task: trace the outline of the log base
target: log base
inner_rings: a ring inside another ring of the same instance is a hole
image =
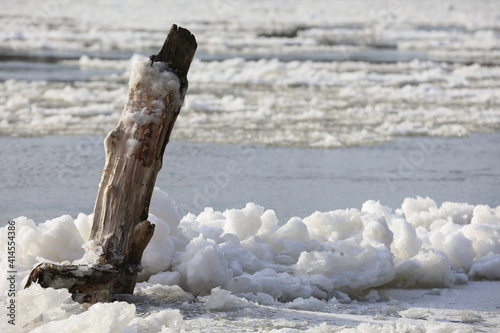
[[[93,266],[85,265],[59,265],[48,263],[42,263],[33,269],[24,288],[28,288],[33,283],[38,283],[44,288],[52,287],[53,289],[67,288],[72,295],[73,300],[82,303],[88,303],[93,304],[97,302],[108,302],[112,300],[112,294],[113,286],[120,277],[121,271],[109,265],[97,265]]]

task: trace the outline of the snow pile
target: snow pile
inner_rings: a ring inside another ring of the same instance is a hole
[[[220,213],[208,207],[198,215],[190,214],[180,218],[174,203],[166,193],[156,188],[152,199],[150,221],[156,225],[155,234],[144,253],[143,262],[144,269],[139,278],[148,282],[137,283],[136,294],[153,296],[163,300],[189,302],[197,295],[211,295],[205,305],[210,311],[252,305],[234,294],[260,304],[270,304],[277,300],[290,302],[287,307],[293,309],[319,309],[326,304],[320,304],[314,299],[330,299],[335,302],[353,298],[379,299],[379,294],[366,296],[364,291],[379,286],[414,287],[449,287],[456,283],[466,283],[468,279],[500,279],[500,207],[494,208],[455,203],[443,203],[440,207],[430,198],[407,198],[395,212],[375,201],[366,201],[361,210],[351,209],[315,213],[303,219],[296,217],[281,225],[273,211],[251,203],[242,209],[230,209]],[[66,290],[41,289],[37,284],[26,290],[21,288],[32,268],[40,262],[78,262],[84,253],[83,247],[93,248],[87,241],[92,217],[81,214],[74,220],[66,215],[38,225],[24,217],[16,218],[17,249],[16,266],[18,273],[17,286],[19,307],[23,309],[22,322],[33,327],[51,321],[48,325],[55,330],[66,325],[65,308],[74,306]],[[123,302],[113,305],[98,305],[115,320],[112,325],[146,325],[139,318],[133,319],[134,306]],[[3,303],[7,295],[6,227],[0,229],[2,258],[1,298]],[[91,320],[101,310],[93,306],[90,311],[72,315],[70,322]],[[167,311],[154,320],[156,324],[176,322],[182,315]],[[40,300],[36,303],[31,302],[34,297]]]

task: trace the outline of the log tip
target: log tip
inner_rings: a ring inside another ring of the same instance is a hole
[[[197,46],[197,42],[195,36],[189,30],[179,26],[177,24],[173,24],[169,33],[169,36],[172,32],[172,34],[176,34],[179,36],[176,38],[181,38],[187,44],[188,44],[190,49],[192,49],[196,50]]]
[[[173,24],[161,49],[157,55],[153,55],[149,58],[154,62],[164,62],[169,64],[171,69],[178,75],[181,80],[185,82],[189,68],[197,48],[197,44],[195,36],[187,29],[181,27],[175,24]]]

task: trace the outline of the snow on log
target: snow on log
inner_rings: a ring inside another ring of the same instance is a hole
[[[131,71],[128,94],[119,124],[104,140],[106,161],[94,209],[94,217],[90,239],[103,248],[96,267],[89,273],[88,269],[81,266],[61,267],[50,264],[42,264],[36,267],[31,274],[27,285],[40,280],[43,287],[54,287],[63,286],[69,289],[78,300],[88,302],[109,301],[112,294],[133,293],[137,275],[140,271],[142,254],[154,232],[154,225],[147,220],[149,207],[157,175],[162,166],[163,155],[175,122],[183,103],[188,84],[187,73],[197,47],[195,37],[187,30],[173,25],[159,54],[134,64]],[[105,283],[102,279],[95,279],[95,274],[101,276],[103,269],[106,273]],[[84,278],[75,279],[76,275]]]

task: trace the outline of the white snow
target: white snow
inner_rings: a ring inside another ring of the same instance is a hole
[[[179,84],[177,76],[173,72],[166,70],[167,66],[164,62],[152,62],[148,59],[142,59],[132,64],[132,66],[129,83],[129,88],[138,89],[143,89],[148,90],[148,95],[149,95],[156,99],[160,99],[167,95],[168,93],[177,91],[179,88]]]
[[[389,301],[384,290],[405,290],[400,288],[443,288],[427,294],[441,296],[443,290],[460,293],[464,285],[475,285],[474,279],[500,280],[500,210],[483,205],[473,206],[463,203],[443,203],[440,207],[430,198],[406,198],[401,209],[394,210],[374,201],[366,201],[362,208],[315,213],[305,218],[295,217],[281,224],[272,211],[252,203],[243,208],[216,212],[209,208],[197,215],[189,214],[181,218],[167,193],[155,188],[149,218],[156,226],[154,236],[144,252],[143,269],[135,293],[147,298],[134,304],[116,303],[93,306],[85,311],[72,301],[67,290],[43,289],[36,284],[27,289],[21,289],[31,269],[42,261],[70,262],[83,257],[83,248],[89,249],[91,254],[100,250],[86,240],[91,219],[81,213],[75,221],[67,215],[36,225],[25,217],[17,218],[17,270],[18,306],[23,310],[19,322],[39,331],[56,330],[66,327],[68,332],[94,320],[97,314],[111,321],[101,321],[96,332],[117,332],[125,328],[125,332],[141,332],[145,326],[159,332],[161,327],[178,328],[187,323],[182,314],[189,309],[194,296],[201,300],[206,311],[232,311],[270,306],[289,310],[335,313],[343,303],[356,305],[356,299],[375,304]],[[398,324],[383,325],[411,325],[402,319],[421,320],[434,312],[423,304],[422,309],[398,307],[394,311],[387,309],[377,316],[398,320]],[[140,314],[148,299],[185,303],[177,310],[155,308],[151,315],[143,318]],[[2,267],[6,267],[6,226],[0,229]],[[474,324],[488,322],[483,313],[471,310],[471,317],[482,316]],[[7,290],[6,268],[0,281],[2,290]],[[1,301],[6,302],[6,292],[2,292]],[[93,254],[83,261],[92,262]],[[420,323],[415,327],[428,327]],[[391,306],[398,305],[395,299]]]
[[[140,141],[136,139],[132,138],[129,138],[126,142],[126,148],[127,148],[126,152],[126,156],[129,157],[136,151],[140,143]]]
[[[180,85],[177,75],[170,71],[166,63],[160,62],[152,63],[148,58],[137,61],[133,64],[130,75],[128,96],[125,105],[121,119],[125,128],[136,128],[146,124],[158,124],[161,120],[161,114],[165,107],[164,102],[167,95],[171,96],[173,105],[181,105],[179,89]],[[127,143],[127,155],[137,147],[137,142],[132,141]]]

